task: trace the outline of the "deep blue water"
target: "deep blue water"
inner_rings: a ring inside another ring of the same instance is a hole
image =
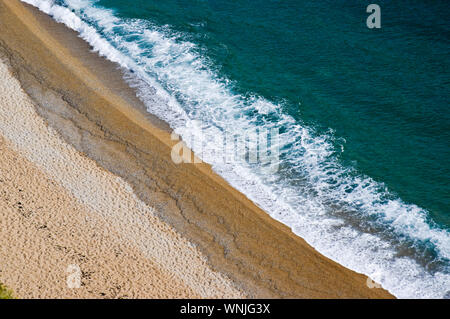
[[[259,174],[247,166],[248,173],[268,188],[264,198],[254,193],[224,167],[215,166],[216,170],[274,217],[286,223],[323,253],[351,268],[369,274],[382,273],[381,282],[398,296],[444,296],[450,289],[450,182],[450,115],[448,104],[450,97],[450,3],[446,1],[376,1],[381,8],[381,29],[369,29],[366,25],[366,6],[374,1],[340,0],[329,1],[277,0],[163,0],[99,0],[61,0],[56,3],[71,10],[130,62],[124,63],[142,78],[150,78],[164,90],[180,104],[187,120],[209,120],[206,135],[210,128],[244,130],[251,126],[279,128],[287,136],[282,148],[282,164],[279,172],[270,177]],[[186,132],[186,126],[162,110],[149,107],[149,111],[163,117],[175,129]],[[259,112],[257,102],[271,104],[269,112]],[[92,42],[88,30],[75,26],[84,38]],[[93,45],[104,56],[109,48]],[[140,83],[141,97],[145,100],[145,86]],[[43,4],[46,0],[27,0]],[[338,250],[351,246],[345,253]],[[277,199],[265,200],[270,195]]]

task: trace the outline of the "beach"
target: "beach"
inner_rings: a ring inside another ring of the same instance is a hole
[[[34,8],[17,0],[0,0],[0,86],[0,188],[0,280],[20,298],[392,298],[386,290],[368,287],[368,277],[345,268],[320,254],[286,226],[273,219],[219,176],[205,163],[175,164],[170,157],[173,144],[170,126],[147,112],[145,107],[125,81],[119,66],[99,56],[75,33]],[[71,288],[67,285],[68,269],[72,264],[81,269],[81,287]]]

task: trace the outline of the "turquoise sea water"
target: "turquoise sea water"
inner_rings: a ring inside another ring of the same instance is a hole
[[[372,177],[384,183],[406,201],[415,203],[429,210],[430,215],[438,222],[450,227],[450,113],[449,109],[450,93],[450,5],[446,0],[427,3],[420,1],[378,1],[383,13],[381,30],[367,29],[365,7],[372,2],[350,1],[281,1],[259,0],[237,1],[156,1],[145,0],[129,2],[120,0],[102,0],[98,4],[116,10],[120,17],[148,19],[158,25],[168,25],[173,30],[182,32],[204,52],[215,63],[214,67],[228,78],[236,82],[236,89],[243,94],[250,92],[259,94],[271,100],[283,102],[283,111],[321,131],[333,128],[336,136],[345,138],[346,142],[342,159]]]
[[[450,4],[446,1],[376,1],[381,8],[381,29],[367,29],[366,22],[368,1],[240,0],[183,1],[167,0],[97,0],[27,0],[76,30],[101,54],[131,70],[128,79],[148,105],[149,111],[164,119],[182,136],[197,129],[204,135],[214,135],[214,130],[244,131],[254,127],[278,128],[282,133],[280,170],[269,177],[250,165],[213,165],[214,169],[274,217],[285,223],[324,254],[346,266],[372,276],[398,297],[442,297],[450,295],[450,115],[448,104],[450,97]],[[159,105],[155,106],[154,87],[160,90]],[[207,123],[199,128],[192,124],[196,119]]]

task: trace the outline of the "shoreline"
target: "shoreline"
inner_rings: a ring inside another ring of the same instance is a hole
[[[0,47],[8,57],[11,67],[26,93],[35,101],[37,113],[75,149],[96,162],[99,167],[126,180],[132,187],[139,200],[156,209],[156,216],[190,242],[206,257],[208,265],[213,271],[224,275],[249,297],[266,298],[388,298],[393,296],[381,289],[369,289],[366,284],[367,277],[349,270],[321,255],[284,225],[274,220],[220,177],[206,164],[187,164],[175,165],[170,158],[170,148],[176,143],[170,139],[170,130],[166,124],[146,112],[142,104],[122,78],[121,72],[115,64],[89,51],[89,45],[78,37],[76,33],[35,9],[16,0],[1,0],[0,5],[0,25],[4,31],[0,36]]]

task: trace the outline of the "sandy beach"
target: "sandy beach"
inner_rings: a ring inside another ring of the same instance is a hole
[[[133,297],[151,297],[168,298],[243,296],[231,283],[222,276],[210,270],[203,256],[186,240],[155,216],[154,208],[143,203],[133,193],[129,185],[121,179],[106,171],[65,143],[34,111],[32,102],[9,72],[5,64],[1,64],[0,72],[2,80],[1,112],[1,182],[2,189],[0,205],[2,280],[21,297],[103,297],[110,298]],[[68,289],[66,283],[68,265],[78,265],[82,271],[83,289]]]
[[[0,242],[0,282],[10,288],[18,298],[393,298],[386,290],[367,287],[367,277],[345,268],[320,254],[288,228],[270,217],[203,163],[177,165],[171,159],[170,152],[173,145],[168,125],[146,112],[143,104],[122,78],[122,72],[118,66],[100,57],[75,33],[34,8],[17,0],[0,0]],[[69,288],[67,280],[73,265],[81,271],[81,287]]]

